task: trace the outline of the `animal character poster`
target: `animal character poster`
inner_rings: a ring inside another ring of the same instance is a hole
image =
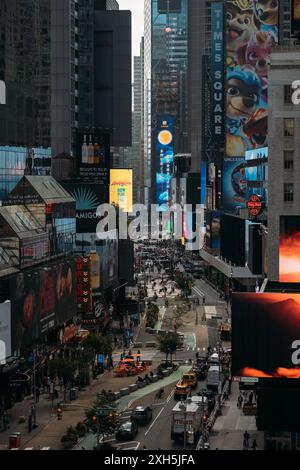
[[[279,4],[278,0],[228,0],[226,6],[226,157],[244,157],[246,151],[257,148],[267,146],[268,73],[270,62],[270,56],[272,48],[278,41],[278,12]]]

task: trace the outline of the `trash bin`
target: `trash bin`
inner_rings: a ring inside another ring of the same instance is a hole
[[[19,432],[15,432],[10,435],[9,442],[9,449],[16,448],[20,448],[21,446],[21,433]]]
[[[69,400],[72,401],[76,400],[77,396],[77,392],[76,388],[71,388],[69,392]]]

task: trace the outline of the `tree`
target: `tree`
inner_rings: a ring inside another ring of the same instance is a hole
[[[166,362],[168,361],[168,357],[170,354],[171,360],[172,363],[172,357],[173,355],[180,346],[181,342],[180,343],[180,338],[178,334],[173,332],[169,332],[165,335],[160,335],[157,337],[159,345],[159,350],[164,353],[166,354]]]
[[[183,317],[185,313],[187,313],[188,309],[186,305],[182,304],[173,307],[173,312],[171,317],[169,317],[164,320],[165,324],[168,329],[174,329],[174,332],[177,332],[179,328],[183,325]]]
[[[67,384],[74,381],[74,377],[78,366],[77,362],[69,359],[62,358],[58,358],[53,360],[49,362],[49,374],[52,379],[58,377],[63,379],[64,389],[64,399],[66,402],[66,396]]]
[[[100,336],[95,334],[90,334],[86,339],[83,344],[84,348],[92,350],[95,354],[111,355],[113,350],[112,343],[110,338],[104,336]]]
[[[90,430],[95,434],[102,435],[104,441],[105,434],[106,435],[114,432],[119,423],[120,419],[114,399],[114,394],[110,391],[101,390],[103,391],[97,394],[96,400],[94,402],[91,408],[86,411],[86,418],[87,424]]]

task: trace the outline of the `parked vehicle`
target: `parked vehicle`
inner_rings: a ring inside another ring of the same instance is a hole
[[[207,376],[207,366],[204,364],[199,363],[193,367],[193,372],[195,372],[198,382],[200,380],[205,380],[205,379]]]
[[[213,364],[219,364],[220,360],[219,358],[219,354],[218,353],[215,353],[211,354],[208,360],[209,364],[215,365]]]
[[[214,409],[216,401],[215,398],[215,391],[206,389],[202,389],[201,391],[197,392],[197,396],[203,396],[207,398],[208,402],[208,410],[210,413]]]
[[[187,443],[194,444],[201,431],[201,415],[202,417],[201,407],[199,407],[197,403],[193,403],[190,399],[185,404],[181,403],[176,404],[172,411],[171,432],[171,439],[176,441],[177,440],[184,440],[184,435],[186,432]]]
[[[152,419],[152,408],[149,406],[138,406],[133,411],[131,415],[131,420],[137,424],[145,425],[149,423]]]
[[[133,421],[127,421],[127,422],[120,424],[117,429],[116,434],[116,439],[119,440],[133,440],[136,436],[138,432],[138,428],[137,424]]]
[[[210,366],[210,367],[207,374],[207,388],[218,389],[219,383],[223,383],[222,371],[220,373],[219,366],[213,365],[215,366]]]

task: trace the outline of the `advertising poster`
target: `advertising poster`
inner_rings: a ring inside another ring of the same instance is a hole
[[[226,5],[226,157],[244,157],[246,151],[256,148],[267,146],[268,94],[268,74],[272,47],[278,42],[278,19],[279,1],[267,2],[263,0],[227,0]]]
[[[244,208],[246,207],[247,188],[246,173],[246,163],[244,159],[225,159],[223,162],[223,209],[234,211],[237,206]]]
[[[76,272],[75,261],[70,259],[46,268],[27,273],[20,273],[13,278],[10,285],[12,302],[12,338],[13,350],[17,350],[25,347],[30,347],[33,341],[37,339],[42,335],[55,328],[62,325],[76,314],[77,309],[76,294]]]
[[[224,2],[213,2],[211,5],[211,52],[212,50],[211,63],[212,89],[211,94],[212,126],[211,124],[212,134],[212,139],[215,146],[223,146],[224,140],[224,115],[223,111],[224,103],[224,96],[223,92],[224,88]]]
[[[118,283],[118,240],[116,231],[107,232],[107,238],[104,240],[97,240],[96,245],[97,252],[100,258],[100,269],[101,289],[107,289],[114,286]]]
[[[300,32],[300,0],[292,0],[292,33],[297,36],[299,36]]]
[[[232,298],[232,376],[239,377],[282,378],[300,378],[300,294],[276,293],[233,293]]]
[[[300,283],[300,216],[280,216],[280,233],[279,256],[279,282],[294,283]]]
[[[106,202],[106,190],[105,185],[86,182],[62,183],[62,185],[75,200],[76,202],[76,233],[95,233],[99,219],[96,212],[99,205]]]
[[[248,188],[247,195],[247,200],[253,195],[260,196],[263,202],[267,203],[268,197],[267,189],[268,175],[268,147],[258,149],[254,149],[250,151],[247,151],[245,155],[246,159],[246,167],[245,176],[247,183]]]
[[[214,211],[211,214],[211,248],[215,250],[220,250],[220,212]]]
[[[132,169],[114,169],[110,171],[110,189],[109,198],[110,204],[116,205],[125,212],[132,212],[133,196],[133,188],[132,190],[133,182],[133,173]]]
[[[110,141],[109,134],[105,134],[101,132],[95,132],[95,130],[87,130],[84,132],[77,132],[77,151],[78,175],[82,178],[98,177],[97,178],[101,184],[108,184],[108,173],[110,153]]]
[[[173,174],[174,158],[174,138],[173,134],[174,122],[174,117],[170,115],[162,115],[158,117],[158,124],[155,135],[156,165],[156,202],[159,207],[159,211],[167,210],[171,203],[172,194],[171,189],[171,183]]]

